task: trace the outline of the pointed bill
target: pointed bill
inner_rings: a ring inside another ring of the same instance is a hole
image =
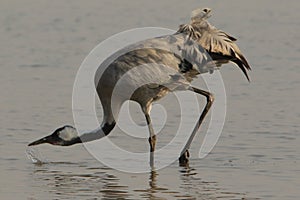
[[[41,144],[48,143],[48,140],[49,136],[47,136],[45,137],[40,139],[33,142],[29,144],[28,145],[28,146],[32,146]]]

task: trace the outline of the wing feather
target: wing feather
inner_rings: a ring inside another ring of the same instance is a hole
[[[195,40],[205,49],[206,49],[211,56],[214,61],[215,59],[217,66],[225,63],[230,61],[236,64],[243,72],[248,80],[250,80],[247,71],[252,69],[251,68],[245,57],[242,54],[235,42],[237,39],[221,30],[219,30],[211,25],[205,20],[201,20],[203,21],[198,21],[194,23],[179,26],[177,33],[181,33],[188,34],[191,38]]]
[[[250,66],[238,47],[235,43],[236,39],[230,36],[224,32],[220,30],[216,29],[211,29],[209,30],[204,32],[199,40],[199,42],[204,48],[209,50],[209,52],[221,55],[224,57],[225,56],[230,59],[229,60],[238,65],[238,66],[242,71],[246,77],[248,81],[250,81],[249,77],[247,73],[247,70],[251,70]]]

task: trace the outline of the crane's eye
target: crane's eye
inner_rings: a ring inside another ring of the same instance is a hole
[[[207,12],[208,12],[208,10],[206,8],[202,11]]]

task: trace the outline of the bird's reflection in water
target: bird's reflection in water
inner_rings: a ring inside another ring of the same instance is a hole
[[[189,192],[185,194],[194,194],[190,197],[186,196],[179,196],[185,199],[189,199],[193,197],[192,199],[247,199],[249,198],[245,198],[245,194],[242,193],[232,192],[227,191],[219,186],[217,182],[209,181],[205,181],[200,175],[195,168],[191,167],[187,164],[188,165],[182,166],[179,170],[180,174],[181,184],[182,191]]]
[[[149,173],[149,188],[142,190],[133,190],[136,192],[140,193],[139,196],[146,199],[197,199],[200,197],[213,197],[209,195],[203,195],[199,192],[201,189],[196,181],[196,180],[201,181],[200,178],[195,177],[197,174],[195,169],[191,168],[187,164],[178,171],[178,168],[173,167],[166,169],[160,170],[158,171],[154,169]],[[206,182],[206,186],[210,183]]]
[[[154,168],[152,171],[151,169],[149,180],[150,191],[152,194],[155,193],[155,189],[156,191],[158,187],[157,186],[157,179],[156,179],[158,174],[155,170]]]
[[[132,190],[141,198],[146,199],[162,199],[159,197],[159,193],[162,193],[160,192],[165,191],[169,189],[158,186],[157,180],[158,176],[158,171],[153,168],[152,168],[150,172],[149,173],[148,186],[145,187],[145,189],[136,189]]]
[[[85,199],[128,199],[130,195],[129,196],[128,190],[128,186],[120,185],[119,182],[119,178],[114,175],[115,174],[110,173],[112,170],[108,168],[89,168],[85,166],[79,166],[75,164],[73,167],[71,163],[68,163],[68,171],[65,167],[61,167],[67,163],[56,163],[58,169],[62,169],[64,171],[57,170],[53,170],[54,163],[51,164],[40,166],[33,171],[34,183],[36,183],[35,187],[39,187],[40,190],[43,189],[42,194],[45,198],[45,195],[51,199],[72,199],[76,198]],[[38,199],[40,199],[39,195],[33,195]],[[30,199],[36,199],[31,196]]]
[[[150,173],[149,180],[149,188],[148,193],[145,194],[145,197],[149,197],[149,199],[158,199],[158,196],[155,194],[165,191],[169,190],[167,188],[159,187],[157,184],[158,172],[154,169],[152,169]]]
[[[30,175],[32,187],[36,188],[34,193],[28,199],[44,199],[46,195],[50,199],[72,199],[76,198],[83,199],[216,199],[220,198],[224,199],[243,198],[244,194],[229,192],[220,188],[216,182],[204,181],[197,169],[189,166],[179,167],[174,164],[162,170],[152,170],[148,173],[138,174],[133,174],[121,172],[105,167],[90,167],[83,163],[49,163],[35,166],[35,169]]]
[[[124,186],[119,184],[119,180],[116,176],[112,175],[107,175],[104,182],[106,182],[105,183],[100,191],[102,193],[102,197],[105,199],[125,199],[129,197],[128,190],[128,186]]]

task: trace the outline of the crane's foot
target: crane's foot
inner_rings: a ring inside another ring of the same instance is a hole
[[[189,163],[189,159],[190,155],[188,150],[186,150],[185,153],[182,154],[179,158],[179,165],[181,166],[185,166]]]

